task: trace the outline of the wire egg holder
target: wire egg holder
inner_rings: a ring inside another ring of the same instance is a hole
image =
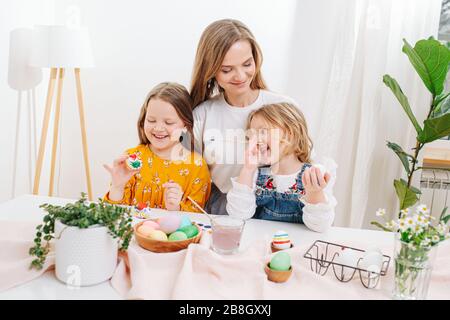
[[[323,276],[327,273],[331,266],[335,276],[340,282],[350,282],[358,272],[362,285],[369,289],[375,288],[378,284],[381,276],[385,276],[387,272],[391,258],[386,255],[382,255],[383,259],[380,272],[373,271],[360,267],[360,262],[363,258],[361,254],[366,252],[360,249],[328,242],[319,240],[316,240],[307,251],[304,255],[305,258],[310,260],[310,266],[312,271]],[[356,267],[339,263],[334,261],[343,249],[355,251],[361,257],[357,260]]]

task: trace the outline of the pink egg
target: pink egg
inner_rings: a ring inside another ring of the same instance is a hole
[[[150,220],[145,221],[142,225],[145,226],[147,226],[152,228],[156,230],[159,229],[159,224],[157,222]]]
[[[145,236],[147,236],[156,229],[154,228],[149,226],[143,225],[141,225],[138,229],[139,233],[140,233]]]
[[[176,231],[179,227],[181,222],[181,218],[179,216],[171,215],[167,215],[169,216],[164,216],[158,219],[159,227],[159,229],[167,234],[171,234],[171,233]]]

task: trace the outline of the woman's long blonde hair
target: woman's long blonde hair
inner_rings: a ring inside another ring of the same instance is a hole
[[[215,79],[215,75],[219,70],[226,54],[231,46],[238,41],[242,40],[246,40],[250,43],[255,64],[255,75],[250,85],[250,89],[266,89],[267,87],[263,79],[261,72],[261,67],[263,59],[261,50],[249,28],[239,21],[231,19],[224,19],[213,22],[205,29],[200,39],[197,49],[192,78],[190,94],[193,100],[194,108],[211,97],[216,93],[222,90]]]
[[[250,124],[253,118],[257,116],[261,118],[274,128],[279,129],[284,133],[282,140],[287,146],[282,156],[293,153],[295,154],[300,162],[307,163],[311,163],[311,151],[314,144],[308,134],[308,130],[306,120],[302,112],[297,107],[290,103],[277,103],[275,104],[268,104],[250,113],[247,122],[247,129],[250,129]]]

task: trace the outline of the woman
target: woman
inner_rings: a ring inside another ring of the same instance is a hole
[[[194,134],[196,150],[202,153],[209,167],[213,184],[211,196],[205,209],[213,214],[226,214],[226,194],[231,188],[231,178],[239,175],[240,170],[244,162],[245,140],[245,130],[247,118],[250,113],[266,104],[286,102],[294,103],[290,98],[268,91],[261,73],[262,55],[261,50],[250,30],[240,21],[229,19],[224,19],[212,23],[204,31],[198,45],[195,61],[191,86],[191,94],[194,104]]]

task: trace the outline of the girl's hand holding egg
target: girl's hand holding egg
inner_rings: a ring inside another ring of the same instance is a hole
[[[180,209],[180,203],[182,199],[183,193],[181,186],[178,184],[170,181],[164,184],[163,183],[164,193],[164,199],[165,205],[167,210],[172,211],[179,211]]]
[[[103,165],[106,170],[111,174],[112,183],[112,187],[121,187],[123,188],[126,184],[136,173],[140,171],[140,168],[135,170],[131,170],[127,167],[126,162],[128,158],[128,154],[124,154],[114,160],[112,167],[106,164]]]
[[[315,165],[305,170],[302,177],[302,182],[305,190],[306,196],[306,202],[313,204],[322,203],[326,201],[323,190],[327,185],[330,180],[331,176],[328,172],[323,173],[324,169],[323,166]]]

